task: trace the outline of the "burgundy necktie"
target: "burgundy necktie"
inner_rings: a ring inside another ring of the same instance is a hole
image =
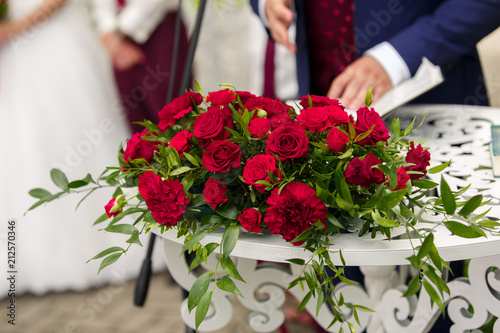
[[[321,95],[326,95],[333,79],[347,67],[355,58],[355,53],[353,21],[353,11],[354,9],[353,0],[313,0],[306,2],[307,27],[308,47],[311,78],[311,93]]]

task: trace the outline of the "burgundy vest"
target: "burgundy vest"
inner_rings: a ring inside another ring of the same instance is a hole
[[[353,15],[354,7],[353,0],[311,0],[306,2],[307,36],[311,78],[311,94],[326,95],[334,78],[346,68],[355,58],[354,31]]]

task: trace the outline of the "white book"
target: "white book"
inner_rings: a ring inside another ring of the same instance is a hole
[[[409,102],[443,82],[443,77],[439,66],[433,65],[428,59],[424,57],[422,63],[413,77],[405,81],[394,87],[386,93],[371,106],[383,117],[388,114],[396,108]]]

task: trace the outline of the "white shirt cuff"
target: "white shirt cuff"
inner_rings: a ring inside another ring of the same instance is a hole
[[[258,8],[259,12],[259,16],[261,19],[263,23],[266,28],[269,28],[270,25],[265,13],[265,8],[266,0],[259,0],[259,4]]]
[[[412,77],[409,69],[407,65],[403,59],[394,47],[390,43],[386,42],[383,42],[370,49],[365,52],[366,55],[369,55],[378,61],[384,69],[388,75],[391,81],[393,87],[406,80]]]

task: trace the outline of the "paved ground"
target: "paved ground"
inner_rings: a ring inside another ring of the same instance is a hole
[[[154,275],[150,287],[150,292],[145,306],[141,308],[136,307],[132,304],[134,284],[133,280],[123,285],[107,286],[100,289],[93,289],[86,292],[70,292],[49,294],[39,297],[27,294],[17,297],[17,317],[15,327],[6,323],[5,311],[1,312],[0,333],[151,333],[184,333],[185,329],[180,317],[179,308],[181,297],[178,287],[172,284],[167,273]],[[235,311],[232,322],[224,329],[215,333],[251,333],[247,323],[248,311],[235,300]],[[316,333],[310,326],[296,323],[288,323],[288,333]],[[6,309],[7,300],[3,298],[0,302],[0,309]]]

